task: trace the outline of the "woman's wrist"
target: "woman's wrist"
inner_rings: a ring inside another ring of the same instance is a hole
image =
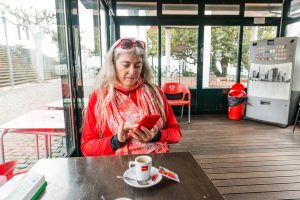
[[[113,136],[112,137],[110,141],[110,144],[113,150],[114,151],[115,151],[122,147],[126,144],[126,140],[125,142],[120,142],[118,139],[117,134]]]
[[[160,140],[161,136],[161,132],[159,129],[156,134],[149,142],[158,142]]]

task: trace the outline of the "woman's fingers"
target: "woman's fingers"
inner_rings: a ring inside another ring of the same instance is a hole
[[[143,138],[138,134],[136,132],[132,132],[131,136],[135,139],[141,141],[141,142],[145,142]]]
[[[125,142],[129,137],[133,137],[135,139],[143,142],[147,142],[152,140],[156,134],[158,130],[158,128],[156,125],[150,130],[142,126],[141,129],[141,130],[136,129],[138,125],[137,123],[133,122],[125,122],[127,123],[122,122],[118,128],[118,140],[121,142]]]
[[[129,131],[127,130],[131,130],[137,127],[139,125],[135,122],[128,122],[124,123],[124,128],[122,129]]]
[[[151,129],[151,133],[152,132],[156,134],[158,130],[158,127],[156,125]]]
[[[124,122],[121,122],[118,128],[118,132],[117,135],[119,142],[125,142],[127,140],[126,133],[124,130]]]
[[[156,132],[148,130],[147,128],[143,127],[141,127],[142,131],[138,130],[135,130],[136,135],[140,136],[138,137],[141,138],[141,141],[146,142],[150,141],[151,140],[152,140],[156,133]]]

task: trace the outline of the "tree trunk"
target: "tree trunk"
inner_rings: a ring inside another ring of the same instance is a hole
[[[32,57],[33,63],[32,64],[34,68],[37,73],[38,77],[38,81],[42,81],[45,80],[44,68],[44,64],[42,48],[42,43],[44,36],[43,32],[39,30],[36,30],[39,28],[35,27],[31,29],[31,32],[33,37],[34,43],[35,48],[32,51]]]

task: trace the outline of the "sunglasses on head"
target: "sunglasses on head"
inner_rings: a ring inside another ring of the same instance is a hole
[[[123,49],[130,49],[134,47],[135,46],[140,48],[145,49],[146,45],[143,41],[138,40],[134,40],[134,41],[130,39],[121,39],[117,45],[116,44],[115,48],[121,47]]]

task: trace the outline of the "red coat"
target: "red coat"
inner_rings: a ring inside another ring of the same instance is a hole
[[[95,92],[91,95],[86,111],[82,133],[81,148],[83,155],[88,156],[96,156],[111,155],[115,155],[115,152],[110,145],[110,141],[113,135],[109,128],[107,124],[105,130],[103,134],[104,138],[101,139],[98,131],[96,128],[96,120],[94,111],[97,100],[97,96]],[[162,142],[172,143],[176,143],[181,139],[181,134],[180,127],[174,115],[172,110],[165,97],[164,96],[164,100],[166,117],[165,129],[161,130],[161,137],[159,141]],[[137,104],[136,95],[136,90],[130,92],[130,98]]]

